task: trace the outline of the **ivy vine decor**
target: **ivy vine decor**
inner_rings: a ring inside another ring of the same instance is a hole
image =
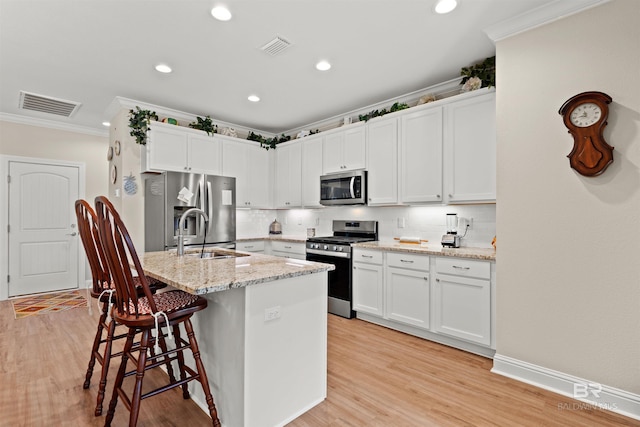
[[[206,116],[206,118],[204,118],[197,116],[197,121],[193,122],[188,125],[191,128],[204,131],[210,136],[218,132],[218,126],[212,123],[212,120],[210,116]]]
[[[398,111],[409,108],[408,104],[396,102],[391,106],[389,110],[385,109],[379,110],[374,110],[368,113],[363,115],[359,115],[359,120],[367,122],[369,120],[373,118],[382,116],[388,113],[392,113]]]
[[[476,79],[480,80],[480,86],[471,88],[467,90],[476,89],[482,87],[495,87],[495,56],[487,58],[481,62],[469,67],[465,67],[461,68],[460,76],[464,76],[460,84],[464,86],[465,84],[469,85],[473,85],[473,81],[468,84],[469,80]]]
[[[137,144],[146,145],[146,140],[149,122],[152,119],[158,121],[158,116],[154,111],[146,110],[142,110],[137,105],[135,110],[129,110],[129,127],[131,128],[130,135],[134,137]]]
[[[283,133],[280,137],[276,136],[272,138],[264,138],[261,134],[257,134],[250,130],[247,140],[255,141],[260,143],[261,147],[265,148],[267,150],[271,149],[275,149],[277,144],[288,141],[292,138],[289,136],[285,136]]]

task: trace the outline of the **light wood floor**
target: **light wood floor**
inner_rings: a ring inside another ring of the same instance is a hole
[[[576,401],[490,373],[491,360],[353,319],[349,320],[329,315],[328,396],[325,401],[291,423],[290,427],[365,426],[605,426],[639,426],[640,422],[601,410],[574,408]],[[15,319],[10,300],[0,303],[0,426],[102,426],[105,418],[93,416],[99,374],[96,367],[90,390],[83,390],[82,385],[97,318],[97,308],[90,316],[87,309],[74,309],[66,312]],[[183,400],[179,391],[174,390],[142,401],[139,426],[210,426],[210,419],[190,400]],[[128,425],[128,410],[119,402],[113,426]],[[111,369],[105,402],[105,414],[116,369]],[[145,377],[145,384],[152,387],[163,374]],[[112,366],[119,366],[119,359]]]

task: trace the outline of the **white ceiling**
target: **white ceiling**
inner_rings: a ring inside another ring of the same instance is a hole
[[[117,96],[178,110],[273,133],[286,131],[458,77],[460,69],[495,54],[495,46],[483,30],[501,22],[556,0],[460,0],[458,9],[446,16],[433,13],[434,0],[229,0],[225,2],[233,14],[232,21],[221,22],[211,18],[210,11],[216,0],[0,0],[0,113],[57,121],[104,131],[101,122],[107,120],[107,108]],[[18,109],[20,90],[83,103],[78,112],[70,118]],[[293,45],[276,56],[270,56],[258,49],[276,36],[284,37]],[[325,58],[334,65],[329,72],[316,71],[315,62]],[[156,72],[153,67],[160,62],[168,63],[175,72],[166,75]],[[263,99],[258,103],[247,102],[247,96],[253,92]]]

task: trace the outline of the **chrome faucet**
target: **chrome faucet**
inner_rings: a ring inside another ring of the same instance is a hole
[[[184,255],[184,238],[183,234],[184,224],[186,217],[193,213],[196,214],[201,214],[206,222],[209,220],[208,215],[202,210],[198,208],[190,208],[183,213],[180,218],[178,226],[179,230],[178,231],[178,240],[177,255],[180,256]]]

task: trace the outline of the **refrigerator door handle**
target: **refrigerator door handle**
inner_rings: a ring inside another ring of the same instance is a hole
[[[207,233],[209,230],[213,223],[213,212],[214,214],[213,205],[213,196],[211,186],[211,182],[207,180],[205,181],[206,189],[206,198],[207,208],[205,211],[209,219],[208,224],[204,225],[207,227]]]

